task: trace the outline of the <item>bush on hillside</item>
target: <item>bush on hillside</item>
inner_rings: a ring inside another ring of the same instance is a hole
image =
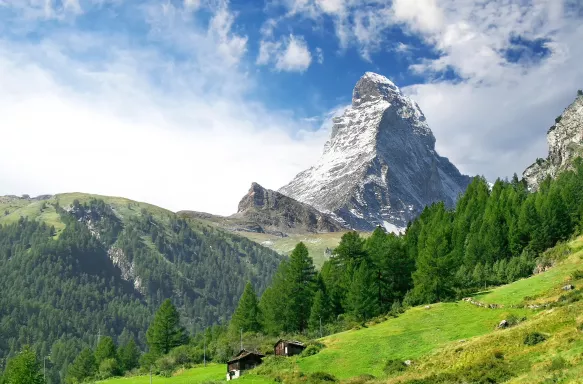
[[[561,370],[567,367],[568,363],[567,362],[563,357],[559,356],[552,359],[548,367],[549,372],[550,371],[554,371]]]
[[[306,357],[314,355],[318,353],[325,347],[323,343],[315,342],[310,344],[302,351],[301,356],[302,357]]]
[[[543,342],[546,340],[546,337],[542,334],[538,332],[533,332],[526,335],[523,344],[529,346],[533,346]]]
[[[583,279],[583,270],[577,270],[571,273],[571,277],[574,281],[575,280]]]
[[[407,367],[404,362],[394,359],[389,359],[385,364],[384,368],[384,372],[388,375],[392,375],[405,371]]]
[[[156,366],[157,372],[160,376],[167,377],[171,377],[177,367],[176,363],[173,357],[169,356],[164,356],[156,360]]]
[[[349,379],[342,382],[345,384],[365,384],[370,382],[377,379],[376,378],[376,377],[372,375],[368,374],[363,374],[365,375],[360,375]]]
[[[583,96],[583,90],[578,90],[577,95],[579,96]]]
[[[113,358],[109,358],[102,361],[99,365],[98,373],[98,377],[103,380],[107,379],[112,377],[121,375],[121,369],[117,360]]]
[[[321,383],[330,383],[337,382],[338,380],[334,375],[324,372],[314,372],[309,375],[308,378],[307,382],[312,384]]]
[[[456,372],[435,374],[421,379],[417,379],[406,381],[407,384],[464,384],[468,383],[477,384],[488,384],[505,382],[512,378],[515,374],[509,365],[502,360],[493,358],[474,365],[465,367]]]

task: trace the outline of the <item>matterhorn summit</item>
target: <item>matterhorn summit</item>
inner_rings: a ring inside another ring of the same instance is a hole
[[[357,83],[353,91],[352,104],[341,117],[335,117],[330,139],[325,145],[323,154],[317,164],[299,174],[287,185],[281,188],[279,192],[334,216],[337,220],[354,229],[371,230],[380,224],[392,232],[400,231],[428,205],[437,201],[443,201],[449,206],[453,206],[459,194],[464,191],[471,179],[463,174],[447,159],[435,153],[435,139],[418,104],[402,94],[399,88],[387,78],[368,71]]]

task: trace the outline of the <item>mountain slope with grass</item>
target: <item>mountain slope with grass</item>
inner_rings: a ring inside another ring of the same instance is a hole
[[[265,289],[282,258],[275,252],[247,239],[194,220],[183,219],[162,208],[121,198],[74,193],[36,198],[8,196],[0,199],[0,281],[0,360],[13,355],[26,344],[33,344],[40,356],[53,355],[49,383],[61,382],[67,366],[84,346],[94,346],[99,336],[110,336],[116,341],[135,339],[143,350],[145,346],[145,334],[154,312],[165,298],[171,298],[178,308],[183,325],[192,333],[215,323],[226,323],[232,314],[247,281],[251,281],[259,293]]]
[[[515,282],[478,293],[468,300],[414,307],[395,317],[377,318],[352,330],[331,335],[317,340],[320,346],[313,355],[284,358],[268,356],[263,365],[243,376],[240,383],[253,382],[327,383],[338,382],[355,384],[369,383],[578,383],[583,372],[583,236],[566,244],[561,244],[547,252],[543,257],[551,266],[545,271]],[[219,381],[224,379],[224,371],[214,366],[176,373],[174,377],[160,381],[171,384],[184,382],[185,374],[196,383],[197,377]],[[145,377],[111,380],[103,383],[113,384],[146,382]],[[506,327],[498,327],[503,320],[507,322]],[[483,304],[496,304],[495,309]],[[569,291],[563,289],[567,286],[574,286]]]

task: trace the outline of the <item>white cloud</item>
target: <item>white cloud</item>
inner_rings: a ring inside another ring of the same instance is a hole
[[[201,0],[184,0],[184,7],[190,10],[196,10],[200,8],[201,4]]]
[[[274,64],[276,70],[292,72],[303,72],[308,69],[312,61],[312,57],[306,42],[303,37],[297,37],[292,35],[285,37],[278,41],[270,41],[262,40],[260,44],[259,54],[255,63],[261,65]]]
[[[233,33],[233,15],[223,6],[211,10],[214,15],[208,27],[186,28],[195,22],[177,8],[168,7],[163,15],[159,8],[148,9],[151,27],[150,42],[146,48],[128,44],[123,36],[74,33],[67,29],[47,34],[42,41],[29,43],[0,39],[0,99],[0,136],[11,142],[0,151],[0,194],[37,194],[76,191],[122,196],[152,203],[174,210],[191,209],[221,214],[231,214],[253,180],[269,188],[278,188],[317,159],[327,133],[287,114],[266,109],[250,97],[253,81],[238,63],[246,38]],[[77,53],[84,49],[107,53],[107,58],[96,62],[81,61]],[[186,60],[176,60],[167,56],[166,44],[188,56]]]
[[[583,61],[583,46],[579,43],[583,38],[583,28],[580,17],[560,13],[561,7],[554,1],[539,1],[527,3],[492,1],[484,6],[470,4],[454,7],[454,0],[440,3],[441,22],[428,21],[422,17],[411,17],[405,22],[411,31],[418,31],[423,38],[441,52],[440,58],[425,60],[412,67],[415,72],[438,76],[448,68],[462,77],[461,81],[438,80],[404,89],[417,99],[438,139],[438,149],[468,173],[482,173],[492,179],[498,176],[509,176],[514,172],[521,173],[536,157],[545,157],[547,150],[545,133],[555,117],[574,99],[576,90],[583,82],[583,73],[580,69]],[[537,62],[529,61],[509,62],[505,56],[506,50],[511,47],[511,38],[517,36],[528,40],[547,39],[548,57]]]
[[[322,48],[318,47],[317,46],[315,51],[316,55],[316,59],[319,64],[323,64],[324,62],[324,56]]]

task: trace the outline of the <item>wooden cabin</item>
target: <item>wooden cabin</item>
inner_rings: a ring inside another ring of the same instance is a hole
[[[264,355],[258,353],[242,350],[227,363],[227,373],[226,377],[227,381],[238,378],[241,376],[244,371],[254,368],[262,363],[262,359]]]
[[[299,354],[306,348],[305,344],[298,341],[290,340],[285,340],[281,339],[274,345],[274,354],[277,356],[291,356]]]

